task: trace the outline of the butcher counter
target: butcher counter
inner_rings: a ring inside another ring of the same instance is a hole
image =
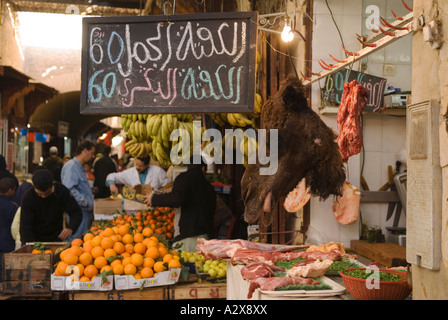
[[[248,299],[249,285],[249,281],[242,278],[241,271],[242,266],[240,265],[233,266],[228,260],[227,263],[227,278],[226,299],[229,300],[355,300],[353,296],[346,290],[342,277],[338,275],[324,276],[325,281],[334,289],[324,291],[326,292],[314,293],[312,291],[303,294],[289,295],[287,291],[279,291],[274,294],[272,293],[265,293],[259,290],[255,290],[251,299]],[[357,261],[361,264],[366,266],[376,261],[367,257],[354,253],[357,257]]]

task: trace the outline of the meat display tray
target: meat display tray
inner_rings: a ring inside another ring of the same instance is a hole
[[[325,276],[316,279],[323,284],[327,284],[333,288],[330,290],[286,290],[272,291],[268,291],[257,289],[260,293],[273,296],[296,297],[314,297],[335,296],[344,294],[346,289],[341,285],[332,280]]]

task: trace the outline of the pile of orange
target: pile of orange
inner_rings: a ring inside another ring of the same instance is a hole
[[[86,233],[82,239],[76,239],[72,241],[71,246],[60,253],[60,262],[57,263],[55,270],[55,275],[60,276],[71,276],[73,280],[86,281],[90,281],[96,276],[100,274],[107,275],[132,275],[137,279],[156,277],[156,273],[165,271],[171,268],[181,268],[180,258],[177,252],[168,248],[166,244],[155,235],[153,229],[148,227],[143,227],[140,231],[136,229],[132,229],[127,223],[119,226],[108,227],[95,233]]]
[[[141,212],[141,211],[134,214],[124,213],[107,222],[106,227],[119,227],[123,225],[128,225],[130,229],[141,233],[145,228],[150,228],[153,232],[155,234],[159,236],[163,236],[167,239],[172,239],[174,230],[174,209],[169,207],[155,207],[150,210]],[[105,229],[105,225],[95,224],[90,231],[97,235],[100,231]]]

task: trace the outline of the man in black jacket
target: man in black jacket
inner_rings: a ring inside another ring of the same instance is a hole
[[[194,251],[197,243],[197,238],[204,238],[208,239],[211,233],[216,205],[216,195],[214,189],[205,177],[207,166],[206,162],[201,158],[201,164],[194,164],[191,158],[186,172],[181,173],[174,181],[172,191],[168,193],[151,193],[145,197],[145,203],[150,206],[161,207],[170,207],[175,208],[173,248],[186,251]]]
[[[117,168],[116,165],[110,156],[111,148],[110,146],[106,146],[103,151],[103,155],[99,159],[94,162],[93,167],[93,172],[95,177],[94,186],[96,190],[95,198],[107,198],[111,196],[110,188],[106,184],[106,178],[110,173],[117,172]]]
[[[51,242],[66,241],[79,226],[82,219],[82,213],[80,207],[68,189],[60,183],[55,181],[50,171],[46,169],[40,169],[35,172],[32,179],[33,185],[23,196],[20,220],[20,234],[22,245],[28,242]],[[63,216],[65,211],[69,215],[70,221],[67,227],[64,227]]]

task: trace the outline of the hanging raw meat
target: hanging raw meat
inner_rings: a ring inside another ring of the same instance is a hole
[[[350,224],[354,222],[358,219],[360,203],[361,194],[358,188],[354,186],[349,182],[345,182],[342,189],[342,196],[338,196],[332,207],[333,212],[336,219],[339,223],[346,225]]]
[[[364,87],[355,80],[344,84],[342,100],[338,110],[337,118],[338,136],[337,141],[343,162],[347,162],[349,157],[358,154],[362,150],[363,139],[361,121],[362,112],[367,102],[368,92]]]

